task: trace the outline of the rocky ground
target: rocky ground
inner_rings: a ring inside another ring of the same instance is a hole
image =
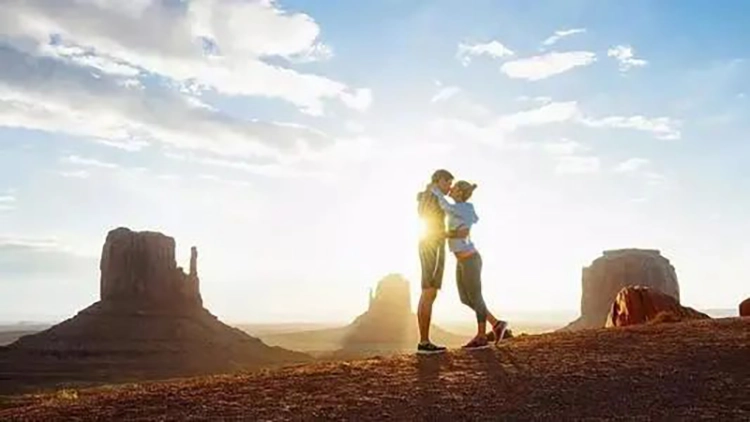
[[[412,355],[345,362],[320,363],[245,374],[217,376],[76,391],[67,390],[48,395],[7,398],[0,406],[0,421],[101,420],[451,420],[576,420],[587,419],[652,420],[750,420],[750,318],[703,321],[518,337],[495,349],[469,352],[457,350],[444,355],[423,357]]]

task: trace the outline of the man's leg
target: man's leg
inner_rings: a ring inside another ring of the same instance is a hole
[[[445,256],[444,241],[428,241],[420,244],[420,260],[422,268],[422,279],[421,281],[422,293],[419,301],[417,313],[420,338],[420,349],[425,345],[429,345],[431,350],[426,351],[443,351],[445,348],[433,346],[430,341],[430,330],[433,305],[438,291],[441,287],[444,268]]]
[[[437,295],[437,288],[423,288],[419,301],[417,314],[418,318],[418,323],[420,335],[420,343],[428,343],[430,340],[429,333],[431,324],[432,308]]]

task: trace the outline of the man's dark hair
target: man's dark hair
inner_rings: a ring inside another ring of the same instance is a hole
[[[439,169],[434,172],[431,179],[432,183],[436,183],[440,181],[441,180],[453,180],[454,176],[447,170],[443,169]]]

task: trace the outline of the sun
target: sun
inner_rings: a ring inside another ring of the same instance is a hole
[[[415,230],[415,234],[417,238],[421,240],[424,239],[427,233],[427,223],[424,219],[420,218],[416,218]]]

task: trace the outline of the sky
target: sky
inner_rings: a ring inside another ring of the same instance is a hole
[[[635,247],[660,249],[677,270],[683,304],[699,308],[734,308],[750,294],[750,141],[750,62],[750,5],[742,1],[653,0],[613,1],[411,1],[344,2],[248,0],[6,0],[0,18],[0,320],[54,320],[68,317],[98,299],[99,257],[106,233],[119,226],[162,232],[176,238],[179,264],[186,267],[190,246],[197,245],[204,304],[219,317],[236,322],[346,321],[361,313],[368,303],[368,289],[389,273],[401,273],[411,281],[415,301],[419,290],[417,193],[438,167],[479,185],[472,200],[480,218],[471,235],[483,257],[483,290],[493,313],[575,311],[580,307],[581,269],[607,249]],[[458,301],[453,273],[454,259],[448,258],[444,287],[435,308],[436,320],[473,318]]]

